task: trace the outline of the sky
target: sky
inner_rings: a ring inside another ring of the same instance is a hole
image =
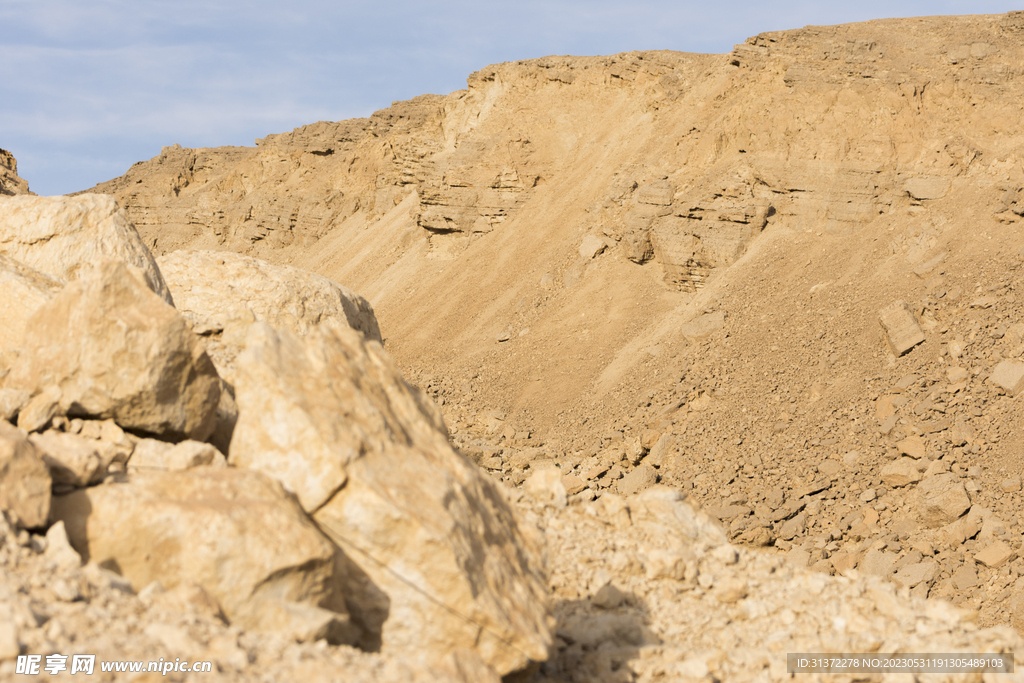
[[[803,0],[735,0],[731,2],[642,0],[456,0],[432,2],[421,0],[89,0],[0,0],[0,146],[16,155],[20,174],[39,195],[76,192],[123,174],[134,162],[157,156],[162,146],[178,143],[186,147],[254,144],[254,139],[317,121],[366,116],[399,100],[426,93],[444,94],[464,88],[467,75],[490,64],[553,55],[602,55],[652,49],[723,53],[759,32],[891,17],[994,13],[1023,9],[1019,0],[865,0],[837,3]]]

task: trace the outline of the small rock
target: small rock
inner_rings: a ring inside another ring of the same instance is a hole
[[[910,458],[905,457],[901,457],[882,468],[880,476],[883,482],[887,485],[896,488],[905,486],[920,481],[922,477],[916,461]]]
[[[806,513],[801,512],[791,519],[784,523],[779,531],[779,537],[785,540],[790,540],[803,533],[806,525],[807,517]]]
[[[23,433],[5,421],[0,420],[0,512],[6,512],[15,525],[27,528],[41,527],[46,524],[50,509],[52,482],[50,472],[37,448],[25,438]]]
[[[896,356],[901,356],[925,340],[925,336],[913,313],[905,301],[898,301],[879,312],[879,319],[885,331],[887,340],[891,349]]]
[[[989,379],[992,383],[1006,391],[1010,396],[1015,396],[1024,389],[1024,362],[1013,360],[1004,360],[997,365]]]
[[[567,474],[562,477],[562,483],[566,491],[566,495],[570,496],[580,492],[586,487],[586,483],[574,474]]]
[[[892,575],[896,558],[895,554],[876,549],[871,549],[865,555],[859,564],[859,568],[863,573],[873,575],[885,577]]]
[[[719,310],[712,313],[706,313],[695,318],[684,324],[680,330],[683,337],[692,343],[692,342],[709,337],[724,326],[726,317],[726,311]]]
[[[868,503],[876,499],[876,489],[870,488],[861,493],[859,499],[861,502]]]
[[[947,369],[947,378],[950,383],[956,383],[964,380],[969,377],[969,371],[961,367],[952,367]]]
[[[996,541],[974,556],[975,561],[988,567],[993,568],[998,568],[1013,558],[1016,554],[1009,545],[1002,541]]]
[[[50,527],[46,534],[46,549],[43,556],[49,564],[61,568],[77,568],[81,566],[81,556],[74,550],[69,541],[63,521],[59,520]]]
[[[1007,493],[1019,492],[1022,487],[1021,477],[1015,475],[1003,480],[1000,484],[1000,490]]]
[[[582,258],[592,259],[601,253],[606,249],[607,245],[606,241],[602,238],[595,235],[589,235],[583,239],[579,248],[579,252]]]
[[[933,560],[927,560],[914,564],[909,564],[899,569],[893,578],[900,584],[905,587],[912,588],[922,583],[930,583],[938,573],[938,564]]]
[[[963,591],[978,585],[978,578],[977,573],[974,567],[970,565],[964,565],[952,575],[952,581],[954,585],[958,590]]]
[[[841,466],[837,461],[829,459],[819,464],[817,468],[819,473],[823,476],[832,477],[838,474],[842,470]]]
[[[657,472],[651,465],[644,463],[624,476],[617,484],[618,494],[626,496],[634,495],[648,488],[657,482]]]
[[[607,610],[614,609],[621,605],[625,599],[625,595],[616,587],[610,583],[605,583],[594,595],[591,599],[591,603],[598,608]]]
[[[917,460],[924,458],[926,454],[926,445],[923,439],[919,436],[910,436],[897,443],[897,447],[901,453]]]
[[[957,519],[970,508],[971,503],[963,485],[955,474],[943,473],[922,479],[915,490],[917,515],[922,524],[929,528],[939,528]]]

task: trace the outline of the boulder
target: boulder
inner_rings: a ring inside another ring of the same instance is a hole
[[[103,462],[95,441],[72,434],[64,433],[48,429],[45,433],[31,435],[30,440],[38,449],[49,468],[55,486],[83,487],[100,481],[106,473],[109,462]]]
[[[112,196],[84,194],[72,197],[68,196],[47,197],[21,196],[0,199],[0,252],[58,280],[68,282],[76,280],[107,261],[117,261],[141,268],[148,287],[169,304],[173,304],[168,288],[150,252],[145,246],[136,230]]]
[[[123,482],[83,489],[52,499],[50,522],[63,521],[72,546],[84,560],[121,573],[137,591],[157,580],[168,591],[185,582],[199,585],[218,601],[228,617],[246,624],[260,621],[266,612],[264,601],[284,601],[308,607],[331,607],[337,614],[337,619],[347,622],[335,577],[335,548],[277,483],[258,472],[227,469],[200,468],[177,472],[137,472],[128,474]],[[351,627],[346,639],[355,639]]]
[[[0,350],[21,348],[24,341],[25,327],[29,318],[39,307],[48,301],[63,287],[63,283],[10,257],[0,254],[0,318],[4,324],[0,326]]]
[[[230,331],[232,324],[240,321],[246,326],[254,321],[265,322],[276,328],[287,329],[303,336],[326,320],[335,320],[363,333],[369,339],[381,342],[380,332],[372,307],[365,298],[322,276],[290,266],[274,265],[251,257],[229,252],[199,251],[177,251],[158,258],[160,269],[174,297],[175,305],[207,343],[207,349],[222,375],[232,379],[234,360],[245,338],[232,343]]]
[[[220,391],[220,379],[200,343],[181,316],[148,288],[141,272],[122,263],[108,262],[93,276],[71,283],[33,315],[26,328],[27,343],[18,363],[6,379],[7,388],[25,391],[34,398],[45,397],[47,405],[38,409],[45,418],[46,407],[56,403],[58,414],[114,420],[123,428],[175,438],[205,439],[213,430]]]
[[[229,460],[235,467],[257,469],[280,480],[346,554],[342,568],[350,612],[378,639],[363,644],[434,661],[459,648],[470,648],[501,675],[545,659],[552,640],[547,588],[538,564],[539,548],[518,525],[512,510],[494,483],[450,446],[440,413],[431,401],[406,383],[382,347],[349,328],[329,321],[304,337],[260,323],[251,328],[245,350],[238,358],[236,397],[240,411]]]
[[[16,525],[26,528],[37,528],[45,525],[50,510],[52,481],[49,471],[40,453],[22,432],[6,421],[0,419],[0,511],[5,512]]]

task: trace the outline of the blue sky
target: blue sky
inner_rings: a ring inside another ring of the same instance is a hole
[[[394,102],[424,93],[447,93],[465,87],[466,75],[489,64],[556,54],[595,55],[647,48],[720,53],[758,32],[885,17],[1004,12],[1022,8],[1019,3],[995,0],[941,0],[930,2],[863,0],[853,3],[734,0],[730,3],[642,0],[409,1],[239,0],[0,0],[0,146],[15,153],[21,174],[38,194],[57,194],[81,190],[124,173],[131,164],[159,154],[161,146],[176,143],[189,147],[254,144],[254,139],[316,121],[365,116]]]

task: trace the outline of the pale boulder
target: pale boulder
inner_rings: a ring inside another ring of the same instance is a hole
[[[288,601],[310,607],[332,607],[338,621],[348,622],[334,577],[334,547],[276,482],[257,472],[227,469],[201,468],[178,472],[128,474],[126,482],[80,489],[66,496],[54,496],[49,519],[63,522],[72,545],[84,561],[115,569],[139,590],[157,581],[169,591],[182,583],[196,583],[216,599],[230,619],[248,623],[264,612],[262,601]],[[351,640],[354,636],[350,629],[344,629]]]
[[[501,675],[547,658],[552,638],[547,588],[538,563],[539,547],[519,526],[504,496],[480,470],[451,448],[437,406],[405,382],[382,346],[347,327],[330,322],[303,337],[259,323],[251,329],[245,351],[239,356],[236,392],[240,415],[230,453],[232,465],[260,470],[282,481],[344,552],[343,571],[350,613],[377,637],[383,650],[437,662],[456,649],[471,649]]]
[[[0,350],[17,349],[23,347],[25,328],[28,320],[37,309],[52,298],[63,287],[63,283],[8,256],[0,254],[0,319],[3,323],[0,327]]]
[[[301,336],[328,320],[339,322],[361,332],[369,339],[381,341],[380,331],[372,307],[365,298],[318,274],[285,265],[274,265],[252,257],[229,252],[199,251],[175,251],[158,258],[160,269],[174,297],[175,305],[206,343],[207,349],[222,375],[232,380],[235,356],[240,352],[245,337],[232,340],[231,327],[240,323],[247,325],[255,321],[265,322],[276,328],[290,329]]]
[[[138,233],[114,198],[106,195],[84,194],[72,197],[68,196],[47,197],[21,196],[0,199],[0,252],[58,280],[68,282],[76,280],[108,261],[122,262],[141,269],[148,287],[169,304],[173,303],[167,286],[151,254],[142,241]]]
[[[0,420],[0,512],[6,512],[16,525],[27,528],[45,526],[50,509],[52,480],[48,469],[41,455],[22,432],[4,420]]]
[[[104,462],[97,447],[97,442],[80,436],[51,430],[30,436],[31,441],[41,453],[50,471],[55,486],[82,487],[99,482],[106,473],[109,462]]]
[[[93,276],[72,283],[35,313],[26,327],[26,338],[31,340],[5,382],[7,387],[27,391],[33,398],[53,394],[44,408],[56,400],[59,414],[115,420],[121,427],[174,438],[205,439],[213,430],[221,383],[214,366],[182,317],[148,288],[141,272],[122,263],[108,262]]]

